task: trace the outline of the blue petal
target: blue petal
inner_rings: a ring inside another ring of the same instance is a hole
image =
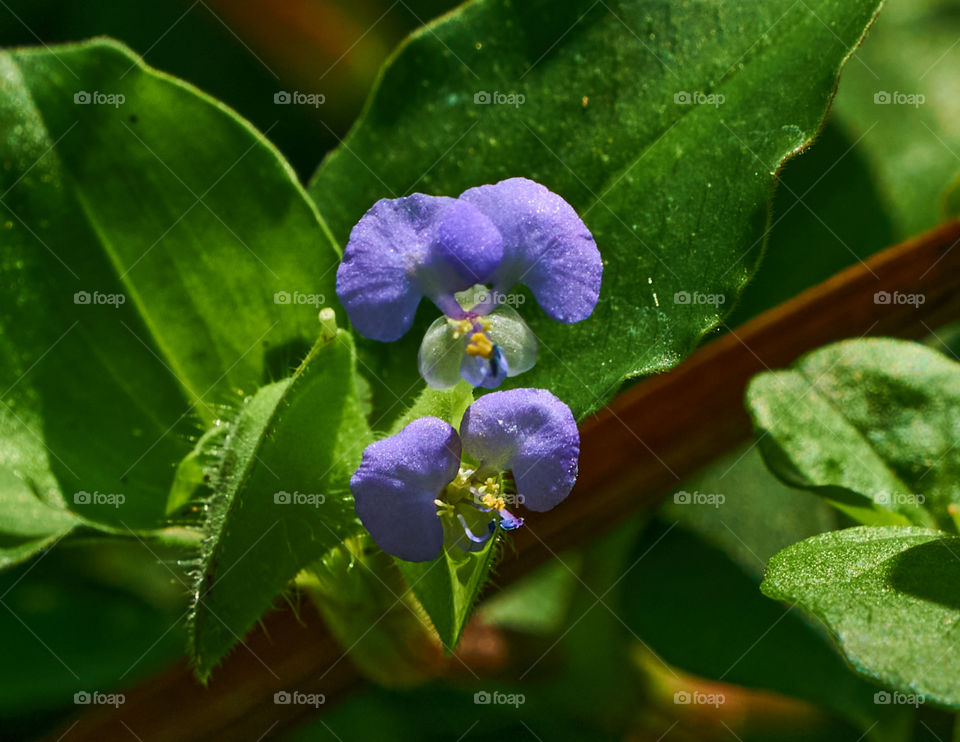
[[[450,293],[467,289],[476,284],[487,283],[503,259],[503,238],[493,222],[473,205],[464,201],[454,200],[441,216],[434,237],[434,246],[437,256],[443,258],[445,265],[452,266],[455,272],[450,278],[450,285],[445,285],[443,290]]]
[[[499,290],[507,292],[521,282],[530,288],[539,304],[552,319],[567,323],[579,322],[590,316],[598,300],[603,268],[601,257],[591,233],[572,207],[562,198],[536,182],[523,178],[511,178],[492,185],[479,186],[466,191],[458,198],[476,205],[497,227],[503,236],[504,252],[502,261],[494,274],[494,284]]]
[[[394,341],[410,330],[419,301],[427,295],[445,312],[463,313],[452,294],[489,278],[502,257],[502,239],[495,226],[472,205],[451,198],[415,194],[398,199],[382,199],[374,204],[353,229],[337,273],[337,294],[355,328],[367,338],[384,341]]]
[[[542,511],[551,509],[568,495],[576,479],[579,453],[579,436],[574,418],[568,407],[550,392],[540,389],[516,389],[484,395],[466,410],[460,428],[463,451],[478,463],[484,471],[512,471],[524,505],[531,510]]]
[[[377,544],[384,551],[407,561],[429,561],[439,554],[443,545],[443,529],[434,501],[456,476],[460,466],[461,442],[452,426],[437,418],[425,416],[410,423],[396,435],[370,444],[364,451],[361,464],[350,480],[350,489],[354,496],[356,513]]]
[[[495,344],[491,357],[487,359],[477,356],[470,356],[464,352],[460,366],[460,376],[473,386],[491,389],[498,387],[510,374],[507,360],[501,348]]]

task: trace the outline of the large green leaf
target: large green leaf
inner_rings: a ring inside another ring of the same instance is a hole
[[[324,161],[310,189],[337,238],[344,243],[353,224],[376,199],[418,191],[455,196],[467,187],[520,175],[540,181],[573,203],[595,235],[606,264],[600,304],[591,319],[572,327],[549,321],[530,299],[522,312],[541,340],[537,368],[511,381],[515,385],[550,387],[580,416],[599,406],[625,377],[662,370],[678,363],[725,314],[758,264],[767,216],[767,205],[779,163],[808,143],[819,126],[843,62],[877,10],[877,0],[717,4],[703,0],[674,6],[651,0],[524,2],[476,0],[411,37],[387,66],[362,118],[341,146]],[[415,385],[415,351],[432,311],[423,308],[418,326],[398,345],[367,344],[368,361],[378,377],[381,408]],[[676,292],[723,295],[723,304],[675,303]],[[523,104],[475,103],[475,95],[522,93]],[[683,103],[700,93],[724,97],[721,105]],[[397,372],[396,356],[410,358],[405,374]]]
[[[943,525],[953,523],[947,507],[960,502],[960,415],[960,365],[922,344],[889,339],[863,339],[836,343],[807,354],[789,370],[763,373],[751,380],[746,399],[758,436],[759,446],[772,470],[790,485],[818,491],[854,517],[867,524],[905,523],[904,518],[921,525],[933,525],[930,513]]]
[[[956,630],[960,617],[960,538],[938,531],[907,527],[858,527],[816,536],[784,549],[771,560],[761,589],[770,597],[798,604],[827,623],[854,669],[902,693],[954,708],[960,708],[960,658],[955,651]]]
[[[148,69],[121,46],[107,41],[49,51],[18,50],[7,57],[7,73],[23,86],[19,93],[33,103],[49,137],[58,141],[54,151],[74,186],[72,196],[84,213],[94,240],[85,250],[104,257],[148,327],[150,335],[193,401],[215,387],[225,398],[285,374],[307,350],[284,357],[285,345],[311,343],[316,334],[316,307],[306,296],[333,300],[333,271],[338,259],[317,216],[286,163],[262,135],[221,105],[181,82]],[[74,103],[77,95],[124,95],[121,104]],[[62,256],[67,263],[78,249],[72,241]],[[199,415],[209,420],[213,412],[200,406]]]
[[[960,166],[960,131],[955,125],[960,84],[957,70],[960,65],[960,17],[954,0],[887,0],[875,27],[848,65],[839,86],[833,115],[836,123],[849,131],[861,155],[869,161],[876,185],[888,203],[888,216],[902,239],[934,226],[941,218],[939,207],[940,195]]]
[[[180,82],[149,69],[120,45],[100,41],[82,45],[0,52],[0,215],[3,255],[0,274],[15,298],[0,306],[0,465],[16,473],[22,484],[58,508],[73,507],[85,518],[116,527],[149,528],[161,525],[174,462],[184,458],[199,421],[211,424],[223,403],[233,404],[267,381],[287,375],[317,335],[316,305],[274,302],[275,291],[333,298],[333,269],[339,259],[316,212],[278,153],[261,135],[221,105]],[[97,495],[124,495],[123,505],[96,504]]]
[[[746,288],[732,315],[725,320],[728,327],[736,327],[756,315],[794,297],[805,289],[897,242],[897,236],[868,160],[856,145],[855,138],[845,131],[831,114],[812,146],[787,162],[781,173],[771,207],[771,219],[766,252],[757,272]]]
[[[293,377],[263,387],[243,405],[225,440],[206,527],[207,535],[197,568],[189,639],[198,674],[204,680],[226,652],[239,641],[299,570],[360,530],[348,487],[349,478],[358,466],[362,450],[372,439],[356,393],[353,346],[348,334],[340,330],[318,342]]]

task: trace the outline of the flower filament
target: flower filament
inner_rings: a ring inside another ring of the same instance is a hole
[[[462,465],[456,477],[447,486],[441,498],[435,500],[438,516],[451,516],[458,521],[468,539],[476,543],[484,543],[495,531],[498,524],[505,531],[515,529],[523,525],[523,520],[513,515],[506,509],[508,490],[514,489],[514,480],[509,472],[482,478],[476,469]],[[487,525],[487,533],[480,536],[475,535],[468,524],[468,520],[476,523],[479,513],[492,513]]]

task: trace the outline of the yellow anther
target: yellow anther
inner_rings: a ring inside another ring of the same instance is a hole
[[[457,320],[448,318],[447,321],[452,331],[453,338],[458,339],[472,330],[473,326],[472,322],[469,320]]]
[[[466,348],[466,353],[471,356],[478,356],[488,360],[492,355],[494,346],[488,336],[482,332],[475,332],[470,337],[470,342]]]
[[[481,497],[481,502],[485,507],[496,510],[504,509],[506,505],[504,498],[488,492]]]

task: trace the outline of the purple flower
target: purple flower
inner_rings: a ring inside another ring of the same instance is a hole
[[[539,184],[521,177],[466,190],[458,199],[419,194],[376,202],[354,227],[337,273],[337,293],[358,333],[379,341],[395,341],[411,328],[420,299],[428,296],[445,316],[433,324],[424,339],[419,356],[420,371],[431,386],[443,389],[454,385],[461,376],[475,385],[490,388],[532,367],[536,359],[536,338],[510,304],[512,290],[521,283],[527,286],[549,318],[573,324],[589,317],[598,301],[603,265],[593,236],[568,202]]]
[[[549,510],[568,496],[576,479],[580,437],[570,409],[550,392],[540,389],[516,389],[485,395],[471,405],[464,414],[459,435],[449,424],[435,417],[420,418],[407,425],[400,433],[369,445],[350,483],[358,517],[381,549],[407,561],[429,561],[440,554],[445,544],[468,550],[480,549],[498,527],[510,531],[523,523],[506,509],[509,502],[521,503],[533,511]]]

